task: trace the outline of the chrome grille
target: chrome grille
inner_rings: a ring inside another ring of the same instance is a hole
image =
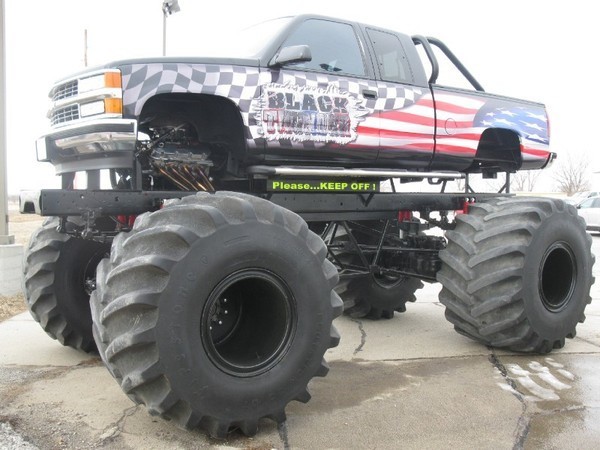
[[[78,94],[78,80],[72,80],[56,87],[52,94],[52,101],[55,101],[75,96]]]
[[[57,109],[52,111],[51,120],[51,125],[54,126],[59,124],[68,122],[79,119],[79,109],[78,105],[71,105],[63,108]]]

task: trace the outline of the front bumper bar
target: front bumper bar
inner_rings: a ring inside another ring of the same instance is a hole
[[[56,129],[39,138],[36,142],[37,160],[50,162],[54,165],[57,174],[81,171],[117,168],[129,168],[133,167],[137,135],[137,121],[128,119],[103,119],[92,121],[87,121]]]

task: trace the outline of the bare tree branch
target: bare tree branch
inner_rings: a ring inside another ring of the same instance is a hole
[[[511,177],[511,190],[519,192],[532,192],[542,171],[536,170],[525,170],[518,172]]]
[[[563,192],[570,196],[577,192],[589,190],[590,184],[588,170],[589,164],[587,158],[584,157],[575,159],[567,157],[562,164],[558,165],[554,175],[556,185],[560,192]]]

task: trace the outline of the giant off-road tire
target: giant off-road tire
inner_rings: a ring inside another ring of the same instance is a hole
[[[98,286],[91,299],[96,338],[102,358],[123,389],[135,402],[146,405],[150,413],[160,415],[186,428],[202,427],[215,437],[222,437],[237,427],[247,436],[256,433],[260,418],[270,418],[279,423],[285,420],[285,407],[291,400],[308,401],[307,383],[315,376],[325,376],[328,370],[323,358],[326,349],[337,345],[339,337],[331,321],[342,312],[342,302],[333,290],[338,278],[336,269],[326,258],[326,247],[299,216],[265,200],[238,193],[219,192],[215,194],[200,193],[138,217],[132,231],[115,238],[110,258],[102,261],[98,270]]]
[[[594,280],[592,273],[594,257],[591,253],[591,237],[586,234],[584,221],[577,214],[576,209],[560,200],[540,198],[515,198],[494,199],[472,205],[468,214],[458,216],[455,230],[447,232],[448,247],[439,253],[443,263],[437,277],[443,286],[439,298],[446,308],[446,316],[458,332],[490,346],[522,352],[546,353],[563,346],[566,338],[574,338],[577,324],[585,320],[584,309],[591,300],[589,293]]]
[[[344,313],[354,318],[365,318],[374,320],[394,318],[394,312],[406,312],[406,302],[416,302],[415,292],[423,287],[421,280],[411,277],[376,275],[372,273],[363,275],[340,279],[336,290],[345,303]],[[358,224],[349,222],[348,226],[359,244],[377,245],[380,241],[385,221],[366,221]],[[337,260],[345,264],[361,265],[361,261],[351,244],[348,251],[337,254]],[[334,238],[335,241],[348,243],[349,237],[343,234]],[[397,233],[397,229],[393,228],[390,232]],[[385,241],[389,245],[394,245]]]
[[[351,305],[343,312],[353,318],[366,318],[374,320],[385,319],[390,319],[394,317],[394,312],[406,312],[406,302],[416,302],[415,292],[423,287],[423,283],[418,279],[410,277],[392,277],[370,274],[341,281],[336,289],[346,304]]]
[[[85,284],[94,279],[97,263],[109,253],[110,245],[76,238],[57,232],[58,219],[50,218],[45,221],[42,227],[33,234],[26,252],[24,268],[24,283],[27,305],[34,319],[39,322],[46,333],[64,345],[88,352],[95,350],[95,345],[92,333],[92,322],[89,303],[89,289]]]

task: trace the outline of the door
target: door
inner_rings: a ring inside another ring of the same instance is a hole
[[[377,94],[377,83],[372,79],[372,71],[366,63],[357,32],[353,25],[324,19],[307,19],[296,27],[283,43],[282,48],[306,44],[310,48],[312,60],[275,69],[267,69],[262,75],[261,99],[254,103],[259,130],[264,139],[267,160],[287,163],[345,165],[367,165],[377,157],[379,142],[378,133],[369,132],[371,122],[375,120],[374,108]]]
[[[424,72],[411,39],[406,35],[367,27],[366,31],[373,49],[379,74],[377,110],[380,141],[379,164],[389,166],[415,168],[428,166],[432,158],[435,146],[435,111],[433,99],[426,80]]]

